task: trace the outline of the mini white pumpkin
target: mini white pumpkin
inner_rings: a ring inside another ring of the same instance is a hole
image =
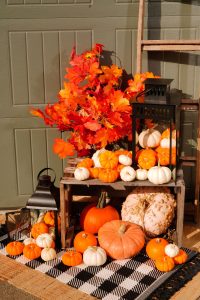
[[[163,148],[170,148],[170,138],[165,138],[160,141],[160,146]],[[175,139],[171,139],[171,147],[176,147],[176,140]]]
[[[126,181],[127,182],[132,181],[134,180],[136,176],[136,172],[133,167],[129,166],[125,166],[125,168],[124,166],[120,172],[120,179],[121,177],[122,181]]]
[[[148,172],[148,180],[154,184],[163,184],[167,183],[171,180],[172,174],[171,170],[167,167],[157,166],[153,166],[155,167],[150,168]]]
[[[93,154],[92,159],[94,163],[94,167],[102,167],[99,160],[99,155],[107,150],[104,148],[100,148],[102,149],[98,150]]]
[[[79,167],[75,169],[74,174],[75,179],[80,181],[87,180],[89,178],[90,174],[88,169],[84,167]]]
[[[55,237],[55,227],[49,227],[49,232],[48,232],[54,241]]]
[[[35,245],[36,241],[34,238],[27,238],[23,241],[24,245],[30,245],[28,244],[34,243]]]
[[[127,155],[121,154],[123,155],[119,155],[119,163],[126,166],[131,166],[132,164],[132,158],[131,158]]]
[[[91,266],[99,266],[103,265],[106,261],[107,260],[107,256],[105,250],[103,248],[95,246],[90,246],[84,251],[83,256],[83,261],[86,265]]]
[[[147,180],[148,176],[148,171],[146,169],[142,169],[140,168],[136,170],[136,179],[139,180]]]
[[[138,140],[139,138],[139,143],[142,148],[153,148],[157,147],[160,143],[161,137],[161,133],[159,131],[152,128],[151,129],[143,130],[139,135]]]
[[[36,243],[39,247],[44,248],[50,248],[52,244],[53,240],[50,234],[46,233],[42,233],[44,234],[40,234],[36,239]]]
[[[44,248],[43,250],[42,248],[41,254],[41,258],[45,261],[49,261],[55,259],[57,256],[55,249],[51,248]]]
[[[178,255],[180,249],[179,248],[176,244],[171,244],[171,243],[167,245],[166,245],[164,250],[166,255],[172,258],[176,256],[177,255]]]

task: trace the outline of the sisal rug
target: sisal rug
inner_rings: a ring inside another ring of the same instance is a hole
[[[98,267],[87,267],[86,265],[82,264],[76,267],[68,267],[62,264],[61,257],[65,251],[58,251],[56,259],[45,263],[42,259],[30,260],[21,255],[13,257],[6,254],[4,243],[0,243],[0,253],[9,257],[26,266],[39,271],[58,280],[63,283],[68,285],[97,298],[105,300],[114,300],[121,299],[128,300],[161,299],[162,294],[162,300],[168,299],[180,288],[197,273],[200,272],[200,253],[183,248],[188,254],[188,261],[186,264],[178,266],[170,272],[166,273],[161,272],[156,269],[153,261],[146,256],[144,252],[131,259],[119,260],[108,260],[104,266]]]

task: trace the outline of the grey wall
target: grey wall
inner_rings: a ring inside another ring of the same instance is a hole
[[[64,74],[72,47],[76,44],[77,51],[80,52],[89,48],[95,43],[101,43],[105,45],[105,49],[116,53],[127,72],[134,74],[136,62],[136,49],[138,1],[128,0],[0,0],[0,98],[0,135],[1,139],[0,150],[0,164],[1,170],[0,185],[0,207],[16,207],[23,206],[35,187],[39,170],[47,166],[52,167],[57,172],[57,185],[66,162],[58,159],[52,152],[53,137],[59,137],[56,129],[45,128],[44,124],[30,115],[29,110],[33,106],[42,107],[47,103],[53,103],[57,98],[57,94],[62,85]],[[145,37],[153,38],[180,39],[178,38],[191,39],[200,38],[200,8],[199,1],[147,1],[145,15]],[[164,77],[174,78],[172,87],[182,89],[184,93],[196,99],[199,95],[200,71],[199,73],[200,59],[199,53],[153,53],[148,56],[144,52],[143,59],[143,71],[153,71]],[[195,138],[196,131],[194,117],[187,116],[183,129]],[[192,170],[188,173],[188,191],[193,187]],[[185,142],[187,151],[193,151]],[[117,58],[113,56],[113,62],[120,62]]]

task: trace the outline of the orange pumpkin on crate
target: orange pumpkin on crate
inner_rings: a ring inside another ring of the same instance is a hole
[[[84,159],[80,161],[77,165],[77,167],[82,167],[89,168],[93,167],[94,164],[92,159],[90,158],[84,158]]]
[[[112,206],[110,205],[106,205],[106,200],[107,194],[106,192],[102,192],[97,205],[93,203],[88,206],[85,207],[82,212],[80,216],[80,224],[82,229],[87,232],[95,234],[98,233],[99,228],[105,223],[112,220],[119,220],[120,218],[118,211]]]
[[[161,166],[166,166],[170,164],[170,150],[169,148],[165,148],[160,147],[156,148],[156,149],[158,160]],[[172,165],[176,165],[176,148],[172,148],[171,155],[171,163]]]
[[[113,169],[117,167],[118,163],[118,157],[114,152],[107,150],[103,152],[99,155],[99,160],[102,168],[109,169]]]
[[[99,180],[103,182],[110,183],[114,182],[118,179],[119,175],[119,173],[117,169],[108,169],[100,168],[99,170],[99,174],[98,176]]]
[[[151,149],[147,149],[149,148],[142,150],[141,151],[139,154],[138,159],[138,164],[140,167],[140,168],[144,169],[149,170],[150,168],[155,166],[157,161],[157,156],[155,151]]]

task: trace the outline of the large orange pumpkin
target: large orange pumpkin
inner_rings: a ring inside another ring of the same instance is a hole
[[[165,256],[165,246],[168,245],[168,241],[166,239],[162,238],[153,238],[147,243],[146,248],[146,252],[149,258],[156,260],[164,256]]]
[[[93,234],[98,233],[99,228],[105,223],[112,220],[119,220],[120,218],[118,211],[113,207],[110,205],[105,206],[105,202],[107,194],[106,192],[102,192],[98,202],[97,207],[94,203],[84,208],[80,216],[80,220],[81,228],[85,231]]]
[[[145,236],[143,231],[140,226],[130,222],[118,220],[114,220],[104,224],[99,230],[98,235],[98,240],[100,245],[112,259],[124,259],[132,257],[139,253],[144,246],[145,242]]]
[[[75,248],[77,252],[83,253],[89,246],[97,246],[97,241],[96,237],[92,234],[84,231],[80,231],[82,232],[77,233],[74,239],[74,248]]]

